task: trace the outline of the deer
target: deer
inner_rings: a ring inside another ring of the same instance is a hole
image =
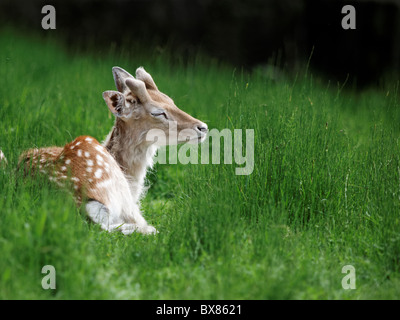
[[[143,195],[146,173],[153,165],[153,159],[159,147],[164,145],[186,143],[200,143],[205,140],[208,130],[207,124],[195,118],[178,108],[170,97],[160,91],[149,73],[142,67],[137,68],[135,77],[120,67],[113,67],[112,72],[117,91],[105,91],[102,95],[107,107],[115,117],[114,126],[101,144],[92,136],[80,136],[63,147],[47,147],[30,149],[22,153],[19,159],[19,166],[24,168],[25,175],[39,173],[47,174],[50,180],[62,187],[69,187],[78,206],[85,200],[85,211],[91,221],[100,225],[101,229],[111,232],[117,230],[126,235],[136,232],[144,234],[157,234],[157,229],[146,222],[140,208],[140,200]]]

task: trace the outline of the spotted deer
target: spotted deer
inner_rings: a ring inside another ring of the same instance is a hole
[[[182,142],[201,143],[205,138],[208,130],[206,124],[194,118],[177,107],[171,98],[159,91],[151,75],[141,67],[136,70],[136,78],[121,68],[115,66],[112,70],[115,83],[118,91],[104,91],[103,97],[109,109],[115,116],[115,123],[102,145],[95,138],[88,136],[81,136],[62,147],[51,147],[28,150],[21,155],[20,162],[24,167],[25,173],[41,172],[49,175],[49,179],[61,186],[71,185],[77,203],[87,200],[85,207],[88,217],[107,231],[119,230],[124,234],[129,234],[135,231],[145,234],[153,234],[158,231],[147,223],[140,212],[140,202],[147,170],[153,166],[153,158],[159,146]],[[173,122],[175,130],[170,129]]]

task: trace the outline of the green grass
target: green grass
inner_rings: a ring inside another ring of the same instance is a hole
[[[247,74],[198,56],[187,62],[161,51],[143,50],[136,46],[84,53],[64,47],[55,41],[25,36],[4,29],[0,34],[0,146],[10,163],[0,174],[0,299],[400,299],[400,103],[398,82],[359,93],[352,92],[314,77],[308,72],[286,80],[271,81],[258,74]],[[69,194],[53,185],[43,176],[33,180],[15,173],[19,154],[24,150],[36,146],[62,145],[80,135],[91,135],[101,141],[114,124],[100,93],[114,88],[111,69],[115,64],[133,72],[141,64],[152,74],[159,88],[173,98],[179,107],[217,129],[254,129],[255,143],[254,172],[248,176],[235,176],[236,164],[157,165],[148,176],[152,186],[142,204],[145,218],[161,232],[155,236],[111,234],[88,222]],[[57,290],[42,290],[42,266],[52,264],[57,272]],[[356,290],[343,290],[341,267],[350,264],[356,268]]]

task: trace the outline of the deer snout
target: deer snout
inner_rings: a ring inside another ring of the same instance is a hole
[[[200,143],[201,143],[206,139],[207,131],[208,133],[208,128],[207,124],[203,123],[204,122],[200,122],[196,124],[194,128],[198,136],[197,142]]]
[[[199,123],[195,126],[196,133],[197,132],[201,134],[199,135],[206,135],[208,131],[208,127],[207,124],[201,122]]]

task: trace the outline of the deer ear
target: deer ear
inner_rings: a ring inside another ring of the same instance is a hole
[[[127,88],[125,82],[126,79],[131,78],[135,79],[134,78],[132,75],[125,70],[119,67],[113,67],[112,70],[113,75],[116,87],[119,92],[124,92]]]
[[[137,96],[141,103],[146,103],[152,100],[151,99],[151,98],[147,91],[145,84],[143,81],[134,79],[127,79],[126,82],[127,87],[130,89],[133,95]]]
[[[136,71],[136,78],[143,81],[145,84],[147,89],[153,89],[158,90],[158,89],[151,75],[147,72],[145,70],[143,67],[139,67]]]
[[[109,109],[115,116],[120,117],[127,117],[131,114],[132,110],[126,106],[125,98],[123,94],[119,92],[115,91],[107,91],[103,92],[103,97]]]

